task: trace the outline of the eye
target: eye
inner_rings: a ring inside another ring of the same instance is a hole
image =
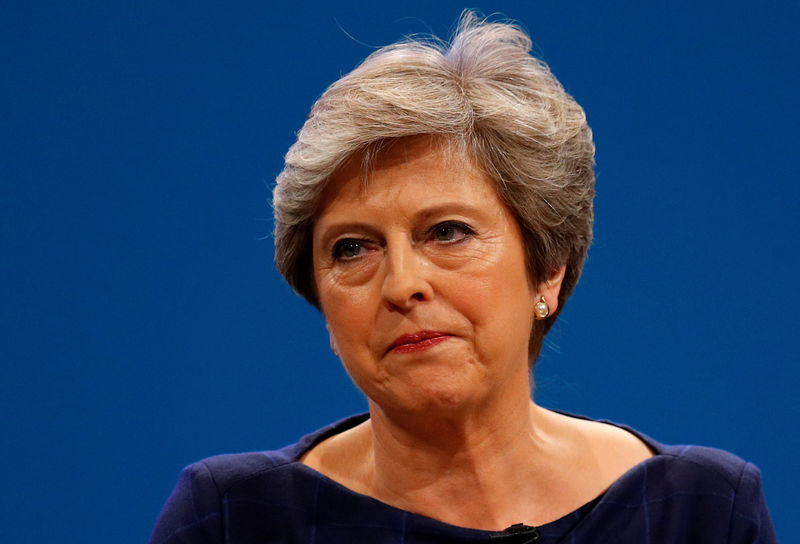
[[[433,226],[429,231],[429,237],[432,241],[447,243],[457,243],[470,237],[474,232],[470,227],[463,223],[455,221],[447,221]]]
[[[353,260],[361,255],[365,250],[363,241],[353,239],[343,239],[335,242],[332,252],[332,256],[334,260],[341,261]]]

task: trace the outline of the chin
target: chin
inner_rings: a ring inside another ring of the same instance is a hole
[[[484,397],[486,392],[480,386],[480,382],[473,377],[454,375],[451,368],[446,372],[429,372],[420,378],[403,383],[393,383],[390,388],[384,392],[383,398],[375,398],[376,403],[382,407],[391,407],[407,413],[423,414],[428,416],[454,414],[480,403],[480,399]]]

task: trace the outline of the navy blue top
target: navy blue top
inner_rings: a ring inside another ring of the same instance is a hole
[[[759,469],[724,451],[694,446],[665,446],[623,425],[616,425],[635,434],[651,448],[655,455],[629,470],[598,497],[569,514],[524,535],[496,538],[504,533],[458,527],[399,509],[348,489],[298,461],[312,446],[367,419],[367,413],[342,420],[302,438],[298,443],[276,451],[215,456],[185,467],[176,487],[163,508],[149,544],[242,544],[297,543],[310,544],[367,543],[371,544],[498,543],[502,544],[532,542],[538,532],[537,544],[612,543],[616,544],[701,543],[777,543],[762,490]]]

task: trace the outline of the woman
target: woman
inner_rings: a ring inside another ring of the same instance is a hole
[[[530,371],[547,332],[576,285],[591,240],[594,148],[584,113],[541,62],[529,56],[530,39],[513,25],[486,23],[467,13],[450,45],[408,42],[381,49],[324,92],[289,151],[274,193],[277,267],[291,285],[325,315],[332,349],[368,400],[369,413],[333,424],[280,451],[214,457],[188,467],[164,509],[151,541],[155,544],[217,542],[561,542],[776,542],[756,468],[729,454],[704,448],[664,446],[628,428],[545,410],[530,401]]]

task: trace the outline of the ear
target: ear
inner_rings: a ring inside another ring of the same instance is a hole
[[[326,321],[326,328],[328,332],[329,336],[330,344],[332,350],[334,354],[338,357],[340,356],[337,343],[334,335],[329,325]]]
[[[563,265],[550,271],[548,278],[538,286],[535,296],[536,300],[533,302],[538,302],[539,297],[544,297],[547,304],[550,310],[550,315],[552,315],[558,310],[558,297],[565,274],[566,269],[566,265]]]

